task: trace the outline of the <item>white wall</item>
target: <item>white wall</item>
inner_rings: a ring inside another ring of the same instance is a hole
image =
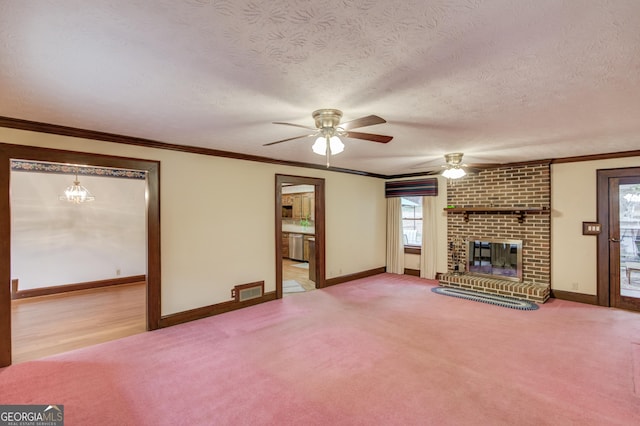
[[[597,221],[597,170],[628,167],[640,167],[640,157],[624,158],[582,162],[551,164],[551,259],[552,270],[551,277],[552,289],[593,295],[597,295],[597,244],[595,236],[582,236],[582,221]]]
[[[0,128],[1,142],[121,156],[160,161],[162,297],[162,316],[229,300],[233,285],[265,280],[265,291],[275,291],[275,173],[326,178],[326,257],[327,279],[385,266],[385,228],[386,212],[384,194],[384,180],[362,176],[222,158],[66,137],[12,129]]]
[[[61,201],[57,198],[74,181],[74,176],[57,174],[18,171],[11,173],[11,263],[12,279],[18,279],[20,290],[100,280],[127,276],[142,275],[146,274],[146,241],[145,180],[139,180],[90,176],[80,176],[81,184],[87,187],[97,199],[93,202],[79,205]]]

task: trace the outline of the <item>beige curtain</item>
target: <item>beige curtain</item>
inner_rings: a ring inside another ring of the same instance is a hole
[[[386,271],[390,273],[400,274],[404,274],[404,246],[402,224],[401,197],[387,198],[387,239],[386,262]]]
[[[424,196],[422,199],[423,222],[422,223],[422,243],[420,263],[420,278],[435,279],[436,275],[437,261],[437,227],[436,220],[437,216],[436,205],[436,197],[430,196]]]

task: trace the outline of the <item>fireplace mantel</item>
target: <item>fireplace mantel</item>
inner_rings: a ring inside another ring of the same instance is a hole
[[[473,207],[446,207],[443,211],[454,213],[462,213],[464,216],[464,221],[469,222],[469,215],[472,213],[488,213],[509,214],[518,215],[518,223],[523,223],[526,213],[549,213],[550,209],[546,207]]]

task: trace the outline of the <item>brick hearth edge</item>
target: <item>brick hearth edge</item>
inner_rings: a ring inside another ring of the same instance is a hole
[[[458,275],[450,274],[445,274],[440,277],[440,285],[446,287],[454,287],[495,294],[532,301],[538,303],[544,303],[550,296],[550,285],[531,284],[520,282],[480,277],[467,274]]]

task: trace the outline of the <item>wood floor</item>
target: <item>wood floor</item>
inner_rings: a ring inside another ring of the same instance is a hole
[[[288,259],[283,259],[283,280],[295,280],[307,291],[316,290],[315,283],[309,279],[309,270],[293,266],[298,264],[305,263],[299,261]]]
[[[128,336],[146,331],[146,286],[144,282],[44,296],[12,300],[12,364],[23,362]]]
[[[146,331],[146,307],[145,282],[100,288],[53,295],[13,300],[12,305],[12,360],[14,364],[101,343]],[[306,291],[315,290],[315,283],[308,278],[309,270],[293,266],[302,262],[283,258],[283,280],[296,280]]]

